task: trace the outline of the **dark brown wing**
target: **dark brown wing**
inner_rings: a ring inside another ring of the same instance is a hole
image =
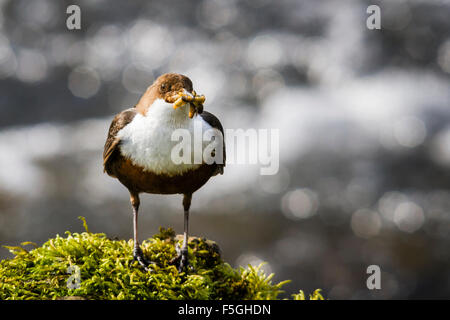
[[[131,122],[137,113],[136,108],[130,108],[116,115],[113,120],[110,126],[107,139],[104,147],[103,158],[103,163],[104,171],[111,175],[112,175],[109,169],[109,163],[112,158],[112,156],[118,148],[120,141],[117,137],[117,133],[128,124]]]
[[[221,173],[219,174],[223,174],[223,171],[226,164],[226,155],[225,142],[224,131],[222,125],[217,117],[213,115],[213,114],[206,111],[204,111],[198,116],[200,116],[212,127],[219,130],[222,134],[223,138],[223,164],[216,164],[218,168],[216,174]]]

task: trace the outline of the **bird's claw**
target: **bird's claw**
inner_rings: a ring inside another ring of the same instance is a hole
[[[147,271],[153,271],[149,266],[152,264],[156,264],[156,263],[145,258],[144,254],[142,250],[139,246],[133,248],[133,260],[138,262],[140,266],[144,268],[146,272]]]
[[[185,268],[189,268],[189,270],[193,270],[192,266],[188,264],[188,248],[182,248],[177,244],[175,248],[178,255],[169,262],[174,265],[178,265],[177,269],[179,273],[183,272]]]
[[[188,253],[187,249],[181,251],[180,260],[178,267],[178,272],[183,272],[184,268],[187,267],[188,263]]]

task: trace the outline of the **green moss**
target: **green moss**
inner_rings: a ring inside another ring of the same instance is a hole
[[[324,298],[321,293],[321,289],[317,289],[313,292],[314,293],[309,295],[309,300],[324,300]],[[306,298],[304,293],[301,289],[298,294],[292,294],[293,300],[306,300]]]
[[[261,269],[252,267],[235,269],[221,259],[218,246],[213,242],[205,239],[191,238],[189,245],[189,257],[192,268],[180,274],[170,262],[176,255],[175,244],[181,244],[181,239],[176,237],[172,229],[160,229],[160,233],[142,243],[142,249],[149,259],[158,263],[151,272],[146,272],[135,263],[132,257],[133,241],[107,239],[105,234],[95,234],[88,231],[86,223],[83,219],[86,232],[80,233],[66,232],[66,237],[55,236],[40,247],[27,241],[19,247],[7,247],[16,257],[0,261],[0,299],[58,299],[70,297],[80,297],[86,299],[276,299],[281,292],[282,285],[288,281],[273,284],[271,280],[274,274],[266,276]],[[79,287],[69,289],[68,284],[75,284],[70,280],[76,277],[76,269],[69,270],[69,266],[77,266],[80,277]],[[305,299],[302,291],[298,295],[293,295],[293,299]],[[322,297],[317,291],[310,298]],[[25,249],[31,245],[35,247],[30,250]]]

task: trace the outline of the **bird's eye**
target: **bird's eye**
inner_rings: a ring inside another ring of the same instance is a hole
[[[162,84],[161,85],[161,91],[165,91],[167,87],[168,86],[164,83]]]

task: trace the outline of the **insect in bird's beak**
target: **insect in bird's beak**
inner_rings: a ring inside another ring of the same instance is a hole
[[[205,101],[205,96],[203,95],[197,95],[195,91],[192,92],[192,94],[188,92],[184,89],[182,89],[177,95],[176,99],[173,105],[173,108],[176,109],[188,103],[190,108],[189,113],[189,118],[193,118],[196,113],[201,114],[203,111],[203,104]]]

